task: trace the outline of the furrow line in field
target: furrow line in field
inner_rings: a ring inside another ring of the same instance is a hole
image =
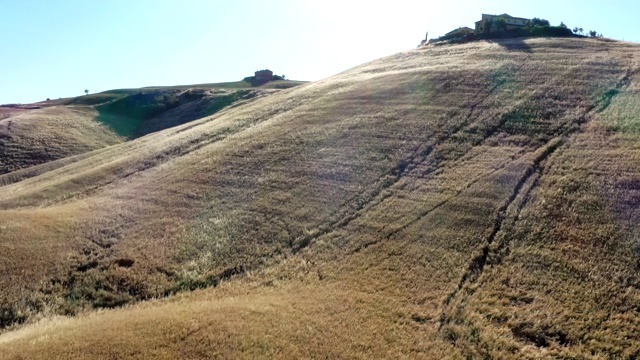
[[[498,214],[494,222],[493,228],[479,254],[472,258],[456,289],[445,299],[443,311],[440,320],[440,330],[454,319],[456,313],[461,311],[470,296],[474,293],[473,286],[483,273],[486,266],[496,263],[500,263],[502,258],[509,252],[509,239],[503,236],[499,245],[494,243],[504,228],[513,224],[517,221],[524,206],[528,202],[531,192],[539,183],[544,171],[544,164],[551,155],[567,143],[573,134],[581,131],[583,126],[592,119],[592,113],[603,111],[603,106],[598,106],[599,103],[605,102],[604,108],[611,102],[610,91],[605,92],[602,100],[589,106],[584,114],[560,129],[560,134],[547,143],[541,154],[535,158],[531,166],[530,165],[517,182],[511,195],[508,199],[498,210]],[[614,97],[622,89],[627,87],[630,83],[631,74],[628,70],[624,77],[613,86],[616,91]],[[507,219],[509,213],[514,214]]]

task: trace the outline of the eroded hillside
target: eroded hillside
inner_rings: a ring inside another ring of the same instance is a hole
[[[372,358],[632,358],[640,355],[640,243],[637,223],[640,176],[638,45],[591,39],[514,39],[502,41],[428,47],[380,59],[318,82],[287,90],[197,120],[92,153],[74,162],[0,188],[1,325],[15,327],[0,337],[0,350],[9,358],[151,357],[228,358],[285,357]],[[178,293],[168,298],[99,313],[83,314],[83,309],[110,307]],[[48,318],[36,324],[14,325],[44,316]],[[74,318],[50,317],[80,313]]]

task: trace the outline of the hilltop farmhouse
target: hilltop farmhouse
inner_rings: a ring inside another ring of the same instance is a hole
[[[558,26],[550,26],[549,21],[544,19],[536,18],[531,19],[515,17],[505,13],[500,15],[484,14],[481,15],[481,20],[475,22],[475,30],[468,27],[459,27],[437,38],[428,39],[428,32],[426,38],[420,42],[419,47],[434,43],[438,43],[446,41],[453,42],[464,42],[485,39],[521,37],[567,37],[576,36],[577,30],[571,31],[563,22]]]
[[[259,86],[267,83],[271,81],[280,80],[285,80],[285,76],[274,75],[273,71],[266,69],[255,71],[254,76],[246,77],[242,80],[249,83],[253,86]]]
[[[265,83],[273,80],[273,72],[270,70],[266,69],[264,70],[260,70],[255,72],[255,79],[259,82],[263,82]]]
[[[475,22],[475,30],[468,27],[460,27],[447,33],[439,38],[440,40],[461,37],[470,34],[477,33],[475,34],[486,32],[495,32],[500,30],[498,25],[499,21],[504,21],[504,30],[509,30],[517,28],[522,28],[530,24],[531,19],[514,17],[505,13],[501,15],[482,14],[481,20]],[[420,46],[431,42],[426,39],[421,42]],[[484,29],[488,24],[490,29]],[[438,39],[431,39],[437,41]]]
[[[491,24],[490,32],[497,31],[497,23],[498,19],[503,19],[506,24],[506,30],[510,30],[515,28],[519,28],[527,26],[532,19],[520,18],[511,16],[505,13],[506,14],[498,15],[482,14],[481,20],[475,22],[475,32],[480,32],[484,30],[487,23]]]

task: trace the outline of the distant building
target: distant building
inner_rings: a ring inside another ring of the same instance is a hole
[[[268,70],[260,70],[255,72],[255,78],[257,82],[263,82],[265,83],[273,80],[273,73],[272,71],[267,69]]]
[[[461,27],[459,28],[449,32],[444,35],[446,37],[463,36],[474,32],[474,30],[468,27]]]
[[[482,20],[475,22],[475,31],[480,32],[484,31],[485,25],[489,21],[492,25],[490,31],[496,31],[497,29],[496,24],[497,20],[501,18],[505,20],[507,30],[523,27],[529,25],[530,19],[514,17],[509,15],[505,13],[506,14],[498,15],[482,14]]]

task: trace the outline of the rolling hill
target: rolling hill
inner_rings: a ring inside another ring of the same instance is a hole
[[[132,139],[157,131],[211,115],[229,106],[237,106],[252,99],[268,95],[279,89],[284,89],[300,85],[303,81],[275,81],[253,88],[249,83],[241,82],[219,83],[184,86],[171,86],[113,90],[79,97],[46,101],[26,106],[14,104],[0,106],[0,175],[41,164],[85,153]]]
[[[0,307],[0,354],[7,358],[498,358],[637,358],[640,354],[640,228],[637,224],[640,194],[640,46],[606,39],[524,39],[520,38],[420,48],[373,61],[323,80],[256,97],[209,114],[201,113],[181,125],[179,111],[158,117],[131,111],[143,97],[118,98],[90,110],[146,121],[134,130],[127,127],[128,141],[118,140],[82,154],[9,173],[0,178]]]

